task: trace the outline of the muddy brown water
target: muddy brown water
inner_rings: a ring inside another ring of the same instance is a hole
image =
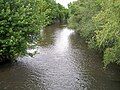
[[[38,47],[36,47],[37,53],[34,57],[26,56],[17,60],[19,61],[12,64],[8,64],[0,66],[0,90],[120,90],[120,71],[119,67],[116,67],[112,66],[107,69],[103,69],[102,59],[101,59],[99,54],[92,50],[88,49],[87,45],[84,41],[78,34],[73,31],[75,30],[68,29],[65,25],[57,24],[55,25],[50,26],[43,30],[41,32],[42,40],[41,38],[38,42]]]

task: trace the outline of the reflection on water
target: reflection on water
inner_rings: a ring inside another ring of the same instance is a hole
[[[48,27],[43,31],[41,32],[43,37],[38,42],[37,52],[38,52],[33,58],[28,56],[21,58],[20,57],[17,63],[0,66],[0,90],[120,90],[120,71],[119,67],[112,67],[106,70],[102,69],[103,66],[101,62],[101,58],[93,51],[88,49],[86,44],[85,44],[83,39],[82,39],[72,30],[71,30],[64,26],[60,25],[55,25]]]
[[[69,44],[70,42],[69,41],[70,35],[74,33],[74,31],[72,30],[68,30],[68,28],[64,28],[64,29],[57,33],[60,33],[56,35],[58,35],[55,41],[56,41],[55,44],[56,51],[57,49],[59,52],[63,52],[64,51],[65,52],[70,45]]]

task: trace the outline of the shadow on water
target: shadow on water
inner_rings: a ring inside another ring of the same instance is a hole
[[[110,65],[108,69],[103,69],[103,64],[99,54],[92,50],[88,49],[87,45],[81,37],[76,33],[72,30],[67,28],[65,25],[58,24],[51,26],[50,26],[45,29],[41,32],[42,38],[38,42],[37,50],[37,54],[33,57],[26,56],[17,60],[19,61],[12,64],[8,64],[0,66],[0,90],[120,90],[120,68],[115,65]]]

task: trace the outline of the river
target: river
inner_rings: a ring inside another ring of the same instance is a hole
[[[99,54],[92,50],[88,49],[87,45],[84,41],[78,34],[73,31],[75,30],[68,29],[67,26],[59,24],[55,24],[55,25],[50,26],[45,29],[41,32],[42,39],[38,40],[38,45],[36,49],[37,53],[34,57],[26,56],[18,59],[18,62],[13,63],[0,66],[0,90],[120,90],[120,71],[119,67],[110,66],[108,69],[103,69],[102,59],[101,59]]]

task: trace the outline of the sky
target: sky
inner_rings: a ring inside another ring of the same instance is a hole
[[[65,7],[67,8],[69,3],[77,0],[56,0],[56,2],[61,4]]]

